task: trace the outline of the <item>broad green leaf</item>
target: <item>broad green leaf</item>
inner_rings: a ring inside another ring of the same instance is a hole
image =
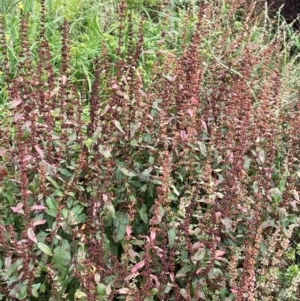
[[[121,133],[125,134],[125,132],[122,127],[119,121],[115,120],[114,119],[114,123],[117,128]]]
[[[260,227],[261,229],[265,229],[269,227],[276,227],[276,224],[274,219],[271,219],[267,220],[261,223]]]
[[[69,134],[68,138],[69,142],[72,142],[76,140],[77,136],[75,131],[73,131]]]
[[[260,251],[261,251],[263,256],[265,256],[267,250],[267,246],[264,240],[261,240],[260,243]]]
[[[63,208],[61,212],[61,213],[64,219],[65,217],[65,220],[68,216],[68,212],[69,213],[67,209],[65,208]]]
[[[265,155],[264,150],[260,149],[258,156],[260,163],[262,163],[262,165],[265,161]]]
[[[53,186],[59,190],[60,188],[57,182],[54,180],[49,176],[47,176],[46,179],[50,182],[51,182]]]
[[[76,205],[73,209],[72,207],[72,213],[75,220],[82,211],[83,211],[84,207],[80,205]]]
[[[282,193],[285,189],[286,181],[284,180],[280,180],[278,186],[279,189]]]
[[[97,284],[97,285],[96,289],[99,296],[102,297],[106,295],[106,285],[102,283],[101,283]]]
[[[56,217],[57,207],[58,205],[55,199],[51,197],[48,197],[46,200],[47,207],[50,208],[45,210],[46,213],[51,216]]]
[[[80,299],[87,296],[86,295],[86,294],[82,292],[78,289],[77,289],[74,295],[75,299],[76,300]]]
[[[46,213],[51,216],[54,217],[56,217],[56,212],[52,211],[53,210],[46,209],[45,212]]]
[[[85,143],[85,144],[89,151],[90,149],[92,144],[92,140],[93,139],[89,138],[87,139],[86,139],[84,143]]]
[[[134,239],[136,240],[132,240],[129,242],[133,245],[136,245],[141,247],[142,246],[146,243],[142,240],[138,240]]]
[[[189,294],[187,293],[186,289],[181,288],[180,291],[181,296],[186,300],[189,300],[190,298]]]
[[[150,175],[151,171],[152,173],[153,167],[150,167],[146,169],[142,172],[142,176],[143,175],[147,176]]]
[[[27,284],[20,284],[19,290],[19,294],[18,299],[21,300],[27,297]]]
[[[178,196],[180,195],[180,194],[177,189],[174,185],[171,185],[171,187],[174,193]]]
[[[134,136],[136,132],[139,128],[141,126],[141,122],[139,122],[135,124],[133,123],[130,124],[130,138],[131,140]]]
[[[136,139],[132,139],[130,142],[130,145],[133,147],[137,147],[138,145],[138,141]]]
[[[133,177],[137,176],[137,174],[133,172],[132,172],[125,168],[120,166],[118,166],[118,169],[125,175],[129,177]]]
[[[250,158],[247,156],[246,156],[244,164],[244,166],[243,166],[246,171],[249,171],[250,166],[251,162],[251,158]]]
[[[54,193],[55,195],[60,197],[64,197],[64,193],[60,190],[55,190]]]
[[[147,210],[148,212],[146,205],[143,205],[139,212],[141,218],[144,223],[147,224],[148,222],[148,217]]]
[[[152,139],[152,138],[151,134],[147,133],[145,134],[144,134],[143,138],[144,142],[148,143],[149,142],[150,143]]]
[[[206,250],[203,248],[204,249],[199,249],[192,257],[191,259],[193,262],[200,261],[204,258],[206,254]]]
[[[54,198],[50,198],[50,197],[46,199],[46,203],[48,208],[52,211],[56,212],[57,210],[58,205],[55,199]]]
[[[171,228],[168,232],[168,237],[169,245],[172,249],[173,245],[174,247],[176,235],[176,230],[175,228]]]
[[[225,299],[225,298],[228,293],[228,291],[226,287],[222,287],[224,288],[221,288],[220,293],[220,297],[223,299],[221,300]]]
[[[120,241],[125,237],[126,229],[127,225],[129,224],[129,220],[126,213],[122,212],[118,212],[116,213],[116,217],[113,221],[114,229],[114,233],[113,237],[115,242],[119,242]]]
[[[152,107],[153,109],[157,110],[158,108],[158,106],[159,102],[157,100],[153,102]]]
[[[192,269],[192,265],[190,264],[186,264],[177,272],[176,277],[181,278],[186,277],[186,274],[190,272]]]
[[[111,204],[107,204],[104,206],[111,215],[112,218],[115,218],[116,217],[115,210],[114,206]]]
[[[72,176],[72,172],[71,174],[67,169],[64,168],[60,168],[58,169],[61,174],[67,177],[71,177]]]
[[[77,224],[86,222],[87,216],[85,214],[81,214],[77,216],[75,221],[76,222],[72,224]]]
[[[31,292],[33,297],[38,298],[39,296],[39,294],[37,290],[32,288]]]
[[[6,273],[4,278],[2,279],[5,281],[9,279],[12,274],[16,269],[18,267],[22,264],[23,260],[24,259],[18,259],[17,261],[10,265]]]
[[[100,134],[102,130],[102,129],[99,125],[99,128],[98,126],[92,136],[92,145],[97,141]]]
[[[256,193],[257,193],[259,189],[258,184],[258,182],[256,181],[254,181],[252,186],[253,188],[253,192]]]
[[[99,145],[99,152],[103,155],[105,159],[107,159],[111,157],[111,149],[105,146],[101,145]]]
[[[61,244],[59,246],[55,247],[53,254],[53,267],[58,271],[64,276],[66,275],[64,275],[68,270],[69,266],[71,262],[71,253],[70,246],[69,242],[65,239],[64,238],[61,242]]]
[[[32,288],[35,290],[39,290],[40,286],[41,288],[41,283],[36,283],[38,284],[32,284]]]
[[[37,244],[38,248],[44,253],[49,256],[53,256],[53,254],[51,250],[46,244],[40,242],[38,243]]]
[[[168,282],[165,288],[164,293],[167,294],[174,288],[172,287],[174,287],[176,286]]]
[[[203,156],[206,157],[207,153],[207,149],[205,143],[202,141],[197,141],[197,142],[199,146],[200,151]]]

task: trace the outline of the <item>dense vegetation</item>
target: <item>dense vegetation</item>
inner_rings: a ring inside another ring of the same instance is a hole
[[[278,13],[269,14],[267,8],[250,1],[236,0],[220,1],[130,0],[124,1],[62,0],[5,0],[1,2],[0,35],[0,234],[0,300],[143,300],[148,301],[245,300],[299,300],[300,294],[299,177],[299,93],[298,36]]]

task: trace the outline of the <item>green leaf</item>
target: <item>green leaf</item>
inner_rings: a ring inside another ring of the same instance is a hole
[[[75,131],[72,131],[68,137],[69,142],[72,142],[76,140],[77,136]]]
[[[173,245],[174,247],[176,235],[176,230],[175,228],[171,228],[168,232],[168,237],[169,245],[172,249]]]
[[[175,195],[179,196],[180,194],[177,189],[174,185],[171,185],[171,187]]]
[[[75,300],[82,299],[80,298],[86,297],[86,294],[82,292],[78,289],[77,289],[74,296],[75,298]]]
[[[149,168],[145,169],[142,173],[142,175],[146,176],[150,175],[151,171],[152,173],[153,167],[150,166]]]
[[[44,253],[49,256],[53,256],[53,254],[51,250],[46,244],[40,242],[38,243],[37,244],[38,248]]]
[[[132,172],[125,168],[120,166],[118,166],[118,169],[125,175],[129,177],[133,177],[137,176],[137,174],[133,172]]]
[[[199,146],[200,151],[203,156],[206,157],[207,153],[207,151],[205,143],[202,141],[197,141],[197,142]]]
[[[102,130],[102,129],[99,125],[99,128],[98,126],[92,136],[92,145],[97,141],[100,134]]]
[[[53,254],[53,267],[58,271],[65,277],[67,275],[63,275],[68,271],[69,266],[71,262],[71,255],[70,246],[69,242],[65,239],[63,239],[60,246],[55,247]]]
[[[39,296],[39,294],[37,290],[32,288],[31,292],[33,297],[38,298]]]
[[[112,218],[115,218],[116,217],[115,210],[114,206],[111,204],[107,204],[104,206],[110,214]]]
[[[130,138],[131,140],[134,136],[136,132],[139,128],[141,126],[141,122],[139,122],[135,124],[133,123],[130,124]]]
[[[249,171],[251,162],[251,157],[250,159],[247,155],[245,159],[244,166],[243,166],[245,170],[245,171]]]
[[[106,295],[106,285],[102,283],[98,283],[100,284],[97,284],[97,288],[96,289],[99,296],[102,297]]]
[[[106,159],[110,158],[112,156],[111,153],[111,149],[105,146],[101,145],[99,145],[99,151],[104,157]]]
[[[182,278],[186,277],[187,273],[189,273],[192,269],[192,268],[191,264],[185,264],[178,272],[177,271],[176,278]]]
[[[118,242],[122,240],[125,236],[126,230],[127,225],[129,224],[129,220],[126,213],[121,212],[118,212],[116,213],[116,217],[113,221],[114,229],[114,233],[113,237],[115,242]]]
[[[55,199],[48,197],[46,200],[47,207],[51,210],[54,211],[56,211],[58,206],[57,201],[56,203]]]
[[[88,217],[84,214],[81,214],[77,216],[75,222],[72,223],[74,224],[85,223],[87,218]]]
[[[220,297],[223,299],[221,300],[225,299],[228,292],[229,291],[225,288],[227,287],[222,287],[224,288],[221,288],[220,293]]]
[[[61,174],[67,177],[71,177],[72,176],[72,172],[71,174],[67,169],[61,168],[58,169]]]
[[[190,300],[188,299],[190,298],[188,293],[187,293],[186,289],[182,289],[184,288],[180,289],[180,293],[182,297],[186,300]]]
[[[152,139],[152,138],[151,134],[147,133],[145,134],[144,134],[143,138],[144,142],[148,143],[149,142],[150,143]]]
[[[64,197],[64,193],[60,190],[55,190],[54,193],[54,195],[61,197]]]
[[[18,299],[21,300],[27,297],[27,284],[20,284],[21,287],[20,287]]]
[[[85,144],[89,151],[93,141],[91,138],[87,138],[89,139],[86,139],[84,143],[85,143]]]
[[[147,209],[146,205],[143,205],[139,212],[141,218],[144,223],[147,224],[148,222],[148,218]]]
[[[49,196],[46,200],[47,207],[50,209],[46,209],[45,212],[50,215],[54,217],[56,217],[56,214],[58,205],[54,198],[50,197]]]
[[[66,219],[67,218],[69,213],[67,209],[65,208],[63,208],[61,212],[61,215],[64,216],[62,217]]]
[[[51,182],[53,186],[59,190],[60,188],[57,182],[54,180],[49,176],[47,176],[46,179],[50,182]]]
[[[252,186],[253,188],[253,192],[256,193],[257,193],[259,189],[258,184],[258,182],[256,181],[254,181]]]
[[[273,227],[275,228],[277,227],[274,219],[270,219],[268,220],[267,220],[261,223],[260,228],[264,230],[265,229],[269,227]]]
[[[156,159],[152,156],[150,156],[148,160],[150,164],[154,164],[155,160]]]
[[[191,258],[191,259],[193,262],[200,261],[204,258],[206,254],[206,250],[203,248],[204,249],[199,249]]]
[[[24,259],[18,259],[17,261],[10,265],[6,273],[4,278],[3,279],[4,281],[8,280],[17,267],[18,267],[22,264],[23,260]]]
[[[76,205],[73,209],[72,207],[72,213],[75,220],[83,210],[84,208],[84,207],[80,205]]]
[[[51,216],[54,217],[56,217],[56,212],[52,211],[53,210],[46,209],[45,212],[46,213]]]
[[[122,127],[119,121],[115,120],[114,119],[114,123],[118,130],[124,134],[125,134],[125,132]]]

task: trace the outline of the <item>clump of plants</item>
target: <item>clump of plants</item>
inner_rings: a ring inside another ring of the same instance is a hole
[[[15,7],[19,17],[15,39],[8,38],[9,24],[17,21],[6,13],[1,16],[0,43],[2,68],[0,147],[0,300],[218,300],[295,300],[299,298],[299,196],[299,129],[297,83],[290,80],[294,74],[294,64],[282,51],[282,39],[280,35],[271,36],[266,24],[257,23],[250,17],[256,5],[250,6],[246,17],[238,20],[236,12],[244,4],[240,1],[214,2],[200,1],[194,9],[173,11],[173,3],[164,2],[155,22],[145,13],[143,19],[138,18],[139,8],[124,0],[112,11],[118,18],[112,28],[98,27],[92,39],[89,23],[72,33],[72,21],[57,22],[61,33],[60,40],[50,34],[58,31],[44,1],[34,8],[39,20],[34,46],[29,39],[33,37],[31,8]],[[78,46],[82,37],[96,51],[90,51],[86,61],[79,59],[87,53]],[[97,47],[92,43],[99,37]],[[73,58],[75,45],[77,58]]]

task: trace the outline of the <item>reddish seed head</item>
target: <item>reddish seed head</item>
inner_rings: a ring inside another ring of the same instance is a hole
[[[6,169],[4,167],[0,166],[0,181],[3,180],[3,179],[8,173]]]

